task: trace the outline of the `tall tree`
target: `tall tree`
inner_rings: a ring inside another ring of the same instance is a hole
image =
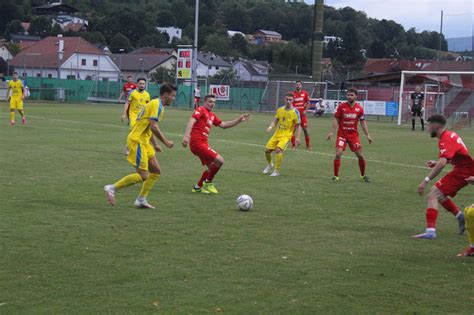
[[[43,37],[49,36],[51,33],[52,28],[51,21],[50,19],[44,16],[37,16],[32,19],[29,29],[29,33],[32,35],[35,35]]]

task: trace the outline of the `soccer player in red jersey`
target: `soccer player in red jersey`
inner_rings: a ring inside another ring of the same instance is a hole
[[[428,131],[433,138],[438,137],[439,156],[438,161],[430,160],[425,165],[433,169],[431,171],[418,186],[418,193],[422,196],[428,183],[438,175],[449,162],[453,165],[453,169],[447,174],[435,183],[428,195],[428,203],[426,211],[426,215],[427,227],[425,233],[413,236],[416,238],[425,239],[436,239],[436,221],[438,213],[438,201],[448,211],[455,215],[458,221],[459,233],[462,234],[465,229],[465,222],[464,215],[449,197],[454,197],[458,191],[468,184],[467,178],[474,175],[474,162],[461,138],[455,133],[446,129],[446,119],[443,115],[435,114],[428,118]]]
[[[334,163],[334,176],[332,180],[339,181],[339,170],[341,163],[341,159],[343,152],[348,145],[358,158],[358,162],[362,181],[367,182],[371,182],[365,173],[366,163],[362,149],[357,128],[358,128],[358,122],[360,121],[362,129],[370,145],[373,141],[368,131],[367,123],[365,119],[363,107],[358,103],[356,102],[358,91],[351,87],[347,92],[347,102],[342,103],[338,106],[335,114],[333,120],[332,128],[327,136],[327,140],[330,140],[336,129],[338,129]]]
[[[185,134],[182,140],[183,148],[189,144],[191,152],[195,155],[199,157],[203,165],[207,167],[199,180],[192,190],[193,192],[214,193],[219,193],[212,182],[216,174],[220,169],[224,163],[223,157],[210,147],[208,143],[209,132],[212,126],[218,126],[224,129],[233,127],[249,119],[250,114],[244,114],[236,119],[229,121],[223,121],[216,116],[212,111],[215,105],[216,99],[216,95],[209,94],[204,97],[204,101],[203,105],[195,110],[187,125]]]
[[[123,85],[123,89],[118,99],[119,103],[124,95],[126,99],[126,102],[123,109],[122,116],[122,121],[124,121],[128,119],[128,114],[129,106],[128,97],[131,91],[132,91],[138,88],[137,83],[136,85],[133,81],[132,76],[129,75],[127,78],[127,82]]]
[[[301,127],[303,130],[305,137],[306,147],[309,151],[312,148],[309,135],[307,128],[307,117],[306,115],[309,104],[309,96],[308,92],[302,89],[302,82],[297,80],[295,89],[292,93],[294,97],[294,101],[293,106],[295,108],[299,111],[301,120]],[[295,136],[293,135],[291,139],[292,147],[295,148]]]

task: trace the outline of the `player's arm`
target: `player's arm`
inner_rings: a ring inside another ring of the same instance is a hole
[[[169,148],[172,148],[174,144],[172,141],[168,140],[165,136],[161,131],[158,126],[158,124],[156,120],[150,119],[149,121],[150,125],[150,129],[152,132],[163,144]]]
[[[338,129],[339,125],[339,119],[337,117],[333,117],[333,120],[332,125],[330,131],[327,136],[327,140],[330,140],[334,132]]]
[[[122,97],[125,95],[125,91],[122,89],[121,93],[118,99],[118,101],[121,101]]]
[[[150,139],[150,142],[156,151],[161,152],[162,152],[162,149],[158,142],[156,140],[154,136],[153,135]]]
[[[302,127],[301,129],[301,124],[297,124],[295,130],[295,144],[296,146],[300,145],[301,141],[300,139],[301,131]]]
[[[9,102],[11,97],[10,94],[11,89],[10,85],[8,85],[6,98],[7,102]]]
[[[191,117],[188,122],[182,141],[182,146],[185,147],[187,146],[190,140],[190,134],[192,129],[194,125],[197,121],[197,119],[193,117]]]
[[[225,129],[233,127],[239,124],[244,121],[248,120],[250,118],[250,114],[248,113],[246,114],[244,114],[239,117],[235,119],[230,121],[223,122],[218,126],[221,128]]]
[[[122,110],[122,114],[121,119],[122,122],[128,119],[128,111],[130,104],[129,100],[127,100],[124,105]]]
[[[474,176],[471,176],[465,179],[469,184],[474,184]]]
[[[368,130],[368,126],[366,121],[365,119],[361,121],[361,125],[362,129],[368,140],[368,141],[370,145],[373,141],[373,140],[369,134]]]
[[[278,118],[274,118],[271,123],[269,127],[267,127],[266,132],[270,132],[271,130],[277,126],[278,122]]]
[[[430,181],[438,176],[444,168],[448,162],[446,158],[440,158],[432,168],[430,172],[424,179],[420,184],[418,187],[418,192],[420,196],[423,195],[424,191],[426,187],[429,182]],[[434,161],[428,161],[426,166],[431,166]]]

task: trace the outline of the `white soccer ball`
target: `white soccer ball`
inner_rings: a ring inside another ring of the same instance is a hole
[[[253,201],[251,197],[247,195],[240,195],[237,199],[237,206],[240,210],[245,211],[252,209],[253,205]]]

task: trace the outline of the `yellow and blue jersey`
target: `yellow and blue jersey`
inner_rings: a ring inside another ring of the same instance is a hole
[[[296,125],[300,124],[301,122],[300,114],[298,110],[292,107],[293,108],[287,109],[284,105],[277,110],[275,117],[278,121],[278,128],[275,132],[274,136],[292,137],[293,133]]]
[[[150,128],[150,124],[149,120],[162,121],[164,114],[164,107],[160,99],[154,99],[143,107],[137,116],[135,124],[127,139],[137,142],[144,143],[148,143],[152,135],[152,132]]]
[[[150,102],[150,94],[146,91],[144,91],[140,92],[136,89],[129,93],[130,94],[128,98],[130,103],[129,108],[129,114],[130,124],[132,128],[134,124],[139,113],[143,106]]]
[[[16,82],[12,80],[11,79],[8,83],[8,87],[10,88],[11,92],[11,97],[14,98],[21,98],[21,97],[23,94],[23,84],[21,80],[17,80]]]

